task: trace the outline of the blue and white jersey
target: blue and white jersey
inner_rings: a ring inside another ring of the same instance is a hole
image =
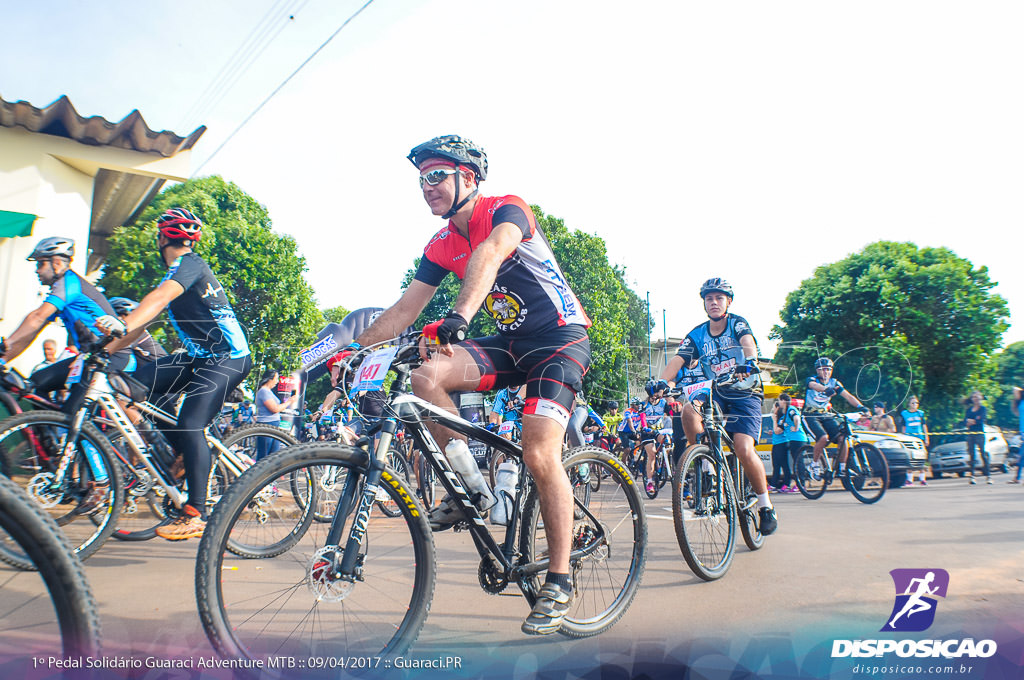
[[[88,281],[73,271],[67,270],[59,279],[52,284],[51,290],[43,302],[52,304],[58,311],[48,319],[52,321],[58,317],[62,320],[68,335],[68,344],[82,350],[83,346],[95,342],[100,336],[94,325],[98,316],[107,315],[116,317],[116,313],[103,294]]]
[[[184,288],[184,292],[168,304],[168,316],[187,353],[196,357],[225,358],[241,358],[249,355],[250,351],[246,337],[236,317],[223,288],[206,263],[195,253],[188,253],[177,258],[162,281],[173,280]]]
[[[744,336],[753,334],[747,321],[742,317],[732,314],[727,314],[726,327],[719,335],[712,334],[709,321],[702,324],[692,330],[684,339],[677,352],[687,365],[697,359],[705,377],[709,379],[731,374],[738,365],[744,364],[745,360],[740,340]],[[733,387],[728,391],[745,393],[762,392],[760,377],[756,373],[750,388],[745,389]]]
[[[834,378],[830,378],[826,383],[822,383],[816,375],[807,379],[805,386],[805,410],[828,410],[831,405],[831,397],[842,393],[844,390],[843,384]],[[835,391],[833,395],[826,395],[825,392],[821,392],[810,388],[810,382],[815,382],[822,385],[827,388],[831,388]]]
[[[642,406],[642,410],[645,415],[648,428],[655,429],[660,429],[666,425],[667,421],[665,417],[666,399],[660,399],[653,403],[646,399]]]

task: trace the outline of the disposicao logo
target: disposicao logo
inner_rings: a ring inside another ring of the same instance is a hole
[[[895,569],[890,572],[896,590],[894,606],[880,632],[919,632],[928,629],[934,621],[939,597],[946,598],[950,577],[946,570],[935,568],[923,569]],[[995,641],[967,639],[905,639],[833,640],[832,657],[880,657],[893,653],[900,657],[986,658],[994,655],[998,649]]]
[[[946,598],[949,582],[949,573],[942,569],[933,568],[929,569],[894,569],[890,573],[895,585],[896,593],[893,609],[886,623],[880,631],[920,632],[928,629],[934,621],[938,601],[936,597]]]

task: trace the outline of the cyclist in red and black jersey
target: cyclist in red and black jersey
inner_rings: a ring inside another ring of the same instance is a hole
[[[567,282],[527,203],[517,196],[485,197],[478,193],[479,183],[487,177],[487,160],[483,150],[459,136],[438,137],[414,148],[408,158],[417,167],[423,196],[434,215],[450,221],[428,243],[417,272],[402,297],[355,340],[356,347],[376,343],[398,335],[421,313],[449,271],[463,280],[458,298],[446,317],[423,328],[424,339],[439,344],[438,353],[412,376],[414,393],[455,413],[450,391],[481,391],[526,384],[522,437],[523,456],[540,492],[542,513],[549,542],[550,570],[532,612],[522,626],[527,634],[548,634],[557,631],[573,599],[569,559],[573,518],[573,498],[570,483],[561,462],[561,445],[576,393],[590,364],[589,320]],[[482,307],[495,318],[498,334],[457,344],[468,328],[468,321]],[[463,517],[461,508],[445,502],[430,515],[434,530],[448,528]],[[430,429],[439,443],[465,437],[435,425]]]

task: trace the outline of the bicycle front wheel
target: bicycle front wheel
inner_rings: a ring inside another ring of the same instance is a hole
[[[866,504],[872,504],[880,500],[888,488],[889,476],[889,470],[887,461],[879,449],[873,445],[865,443],[858,443],[851,447],[851,455],[847,465],[846,474],[847,487],[854,497]]]
[[[757,496],[748,477],[741,465],[739,470],[740,480],[739,488],[741,488],[739,514],[739,523],[744,542],[751,551],[759,550],[764,544],[764,535],[760,532],[758,517]]]
[[[56,482],[71,426],[71,417],[58,411],[34,411],[13,416],[0,423],[0,456],[5,474],[28,493],[63,530],[78,557],[84,560],[95,552],[111,535],[117,526],[124,502],[124,492],[119,464],[108,439],[90,423],[84,423],[80,429],[61,483]],[[20,568],[26,568],[26,554],[8,541],[0,544],[0,559]]]
[[[0,647],[1,656],[24,657],[34,654],[49,654],[54,647],[49,646],[50,627],[58,633],[64,657],[100,656],[101,651],[99,618],[81,563],[68,547],[58,526],[15,482],[0,476],[0,535],[17,545],[38,571],[49,594],[52,610],[40,604],[46,597],[39,597],[37,583],[26,583],[27,574],[5,579],[4,587],[0,591],[0,619],[11,621],[16,617],[18,625],[7,630]]]
[[[688,448],[682,456],[672,482],[673,517],[677,539],[685,560],[694,574],[706,581],[716,580],[727,572],[733,556],[737,523],[735,492],[730,474],[726,466],[721,465],[707,445],[697,444]]]
[[[814,447],[805,447],[796,458],[795,479],[798,488],[802,495],[811,500],[820,499],[824,494],[831,481],[831,473],[826,466],[826,452],[822,454],[821,460],[815,463],[813,455]]]
[[[343,559],[353,513],[345,518],[349,526],[342,534],[341,545],[327,545],[328,526],[290,516],[296,506],[289,495],[268,495],[266,490],[288,479],[315,480],[321,473],[359,485],[368,461],[365,452],[332,442],[297,445],[257,463],[230,486],[212,514],[199,547],[196,571],[196,593],[202,624],[217,653],[227,658],[264,659],[271,656],[334,658],[402,654],[413,644],[425,620],[434,590],[436,554],[428,523],[404,481],[385,470],[381,485],[402,509],[400,517],[386,518],[372,504],[364,538],[358,549],[355,578],[338,578],[334,568]],[[232,556],[229,541],[246,545],[275,541],[284,548],[278,555],[253,562]],[[297,523],[306,522],[308,529],[297,534]],[[284,503],[283,512],[276,512],[278,503]]]
[[[573,604],[559,631],[566,636],[577,638],[595,635],[608,629],[626,612],[635,596],[642,580],[648,550],[647,525],[642,498],[634,480],[621,463],[599,447],[585,446],[566,451],[564,462],[570,480],[581,480],[580,488],[590,492],[585,504],[580,496],[576,495],[571,550],[584,549],[588,554],[571,559],[570,566],[575,592]],[[547,556],[548,542],[541,520],[539,491],[534,486],[526,499],[523,509],[520,548],[524,558],[530,563]],[[532,605],[541,586],[539,577],[534,577],[523,590]],[[599,490],[593,491],[585,480],[596,473],[604,476]]]

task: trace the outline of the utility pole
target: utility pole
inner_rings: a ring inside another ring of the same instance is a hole
[[[663,309],[663,334],[664,338],[663,355],[663,368],[667,366],[667,322],[666,311],[667,310]]]
[[[651,330],[651,319],[650,308],[649,291],[647,291],[646,296],[647,320],[647,339],[649,360],[648,367],[648,378],[652,377],[652,361],[651,338],[650,332]]]

